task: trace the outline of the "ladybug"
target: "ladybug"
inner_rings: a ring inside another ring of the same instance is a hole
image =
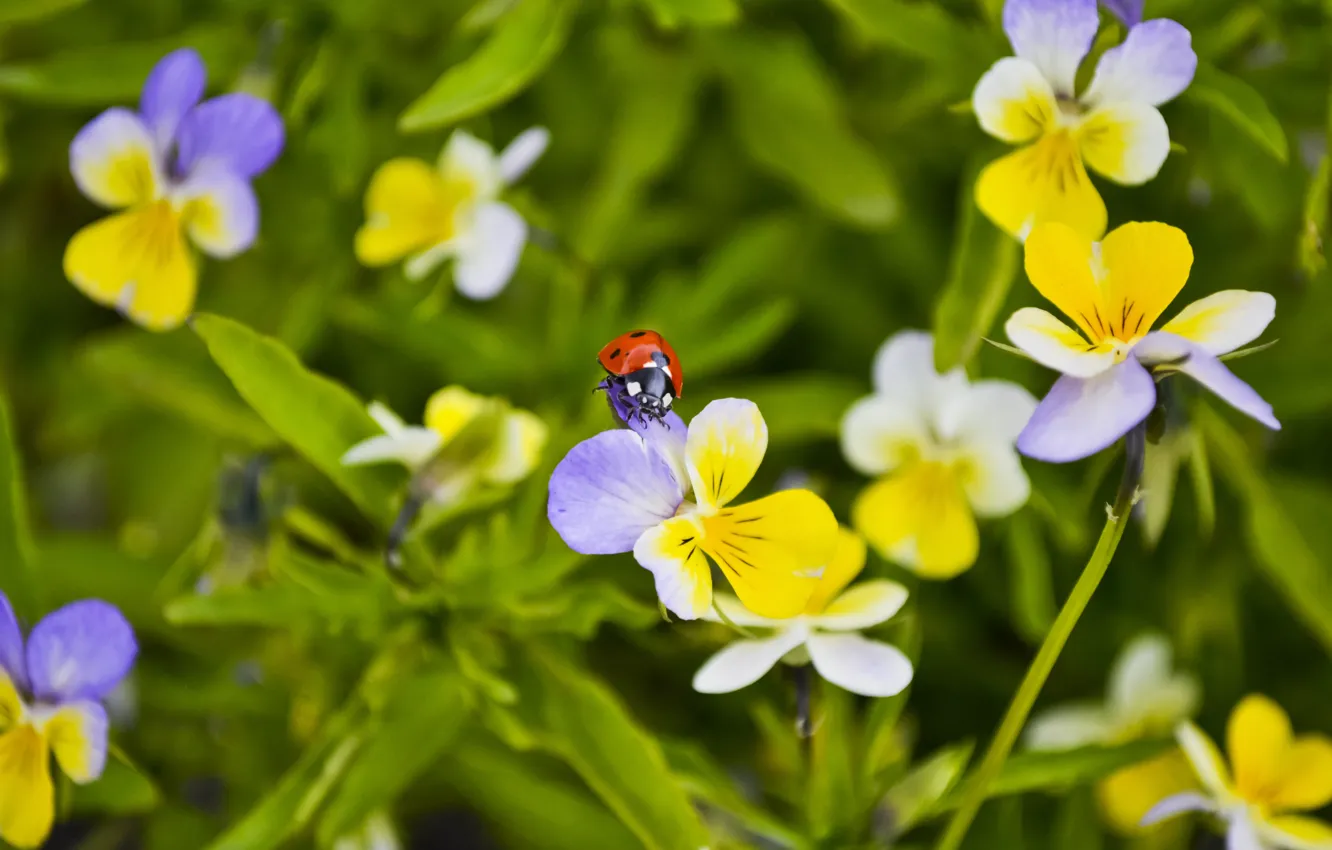
[[[609,375],[597,387],[613,394],[612,402],[639,418],[660,421],[671,408],[674,399],[680,397],[683,386],[683,371],[673,347],[659,333],[649,330],[635,330],[617,337],[605,346],[598,355],[598,361]]]

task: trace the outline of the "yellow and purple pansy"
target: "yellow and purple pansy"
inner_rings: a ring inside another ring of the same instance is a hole
[[[118,309],[137,323],[154,331],[176,328],[192,312],[197,288],[197,261],[188,243],[214,258],[227,259],[249,249],[258,232],[259,208],[250,181],[273,163],[284,145],[283,122],[270,104],[247,93],[231,93],[201,102],[207,78],[202,60],[192,49],[180,49],[162,58],[146,80],[138,112],[118,107],[104,111],[77,134],[70,147],[70,170],[83,195],[105,208],[122,211],[82,228],[69,242],[63,259],[66,278],[95,302]]]
[[[660,603],[683,620],[703,617],[714,602],[710,558],[717,563],[747,609],[766,618],[789,618],[801,613],[814,593],[824,566],[832,560],[838,544],[838,524],[829,506],[813,492],[801,489],[780,491],[746,504],[733,504],[755,475],[766,451],[768,435],[764,419],[753,401],[731,398],[711,402],[686,426],[677,414],[669,412],[661,422],[639,423],[637,430],[621,429],[603,432],[576,445],[556,467],[549,482],[548,518],[569,548],[583,554],[633,553],[639,564],[653,573]]]
[[[1006,0],[1002,23],[1016,55],[998,60],[982,77],[973,91],[972,104],[982,129],[1002,141],[1025,146],[991,163],[981,173],[975,190],[978,206],[997,226],[1020,239],[1035,225],[1049,220],[1065,223],[1090,240],[1103,235],[1107,221],[1106,206],[1087,175],[1087,166],[1117,183],[1140,185],[1157,175],[1170,150],[1169,130],[1157,107],[1179,95],[1191,83],[1198,63],[1188,30],[1172,20],[1159,19],[1138,23],[1142,10],[1128,1],[1111,4],[1130,26],[1124,42],[1104,52],[1086,91],[1075,94],[1075,77],[1096,36],[1099,24],[1096,0]]]
[[[1274,430],[1281,428],[1269,404],[1218,359],[1259,337],[1275,315],[1275,299],[1267,293],[1238,290],[1219,291],[1187,306],[1157,332],[1150,329],[1187,282],[1194,256],[1185,233],[1166,224],[1132,222],[1115,229],[1099,244],[1064,224],[1046,223],[1033,230],[1025,245],[1025,269],[1036,289],[1076,325],[1076,331],[1045,310],[1032,307],[1019,309],[1005,324],[1011,342],[1037,362],[1062,373],[1018,437],[1017,449],[1027,456],[1050,462],[1072,462],[1102,451],[1147,418],[1157,402],[1156,378],[1174,372],[1182,372],[1240,411]]]
[[[108,721],[101,701],[129,673],[138,651],[133,629],[115,607],[99,600],[85,600],[69,604],[39,621],[25,641],[9,600],[0,592],[0,838],[18,848],[38,847],[47,837],[54,821],[54,787],[50,767],[51,753],[63,772],[78,784],[99,778],[106,762]]]

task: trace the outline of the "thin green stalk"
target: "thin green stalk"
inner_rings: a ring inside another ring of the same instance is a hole
[[[1136,496],[1145,447],[1145,429],[1139,425],[1128,435],[1125,473],[1116,498],[1096,546],[1080,577],[1046,636],[1011,703],[1006,714],[979,767],[972,776],[960,806],[955,812],[935,850],[958,850],[992,783],[1000,771],[1025,725],[1036,700],[1073,630],[1104,576],[1125,530]]]

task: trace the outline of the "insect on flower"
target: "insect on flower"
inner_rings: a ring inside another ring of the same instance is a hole
[[[95,203],[120,212],[83,228],[70,240],[63,259],[66,277],[96,303],[115,307],[137,323],[153,330],[167,330],[178,326],[192,312],[197,286],[197,264],[185,238],[205,253],[223,260],[249,249],[258,234],[259,209],[250,181],[273,163],[284,146],[283,122],[270,104],[248,94],[232,92],[200,103],[205,87],[205,67],[193,50],[183,49],[166,55],[151,72],[142,91],[139,113],[117,107],[104,112],[78,132],[70,147],[70,169],[82,193]]]
[[[516,268],[527,239],[527,223],[512,207],[498,200],[502,192],[520,178],[541,156],[549,142],[549,132],[539,127],[524,131],[498,157],[488,144],[463,131],[454,131],[435,166],[414,158],[396,158],[381,165],[372,178],[365,199],[366,222],[356,234],[355,253],[361,264],[381,267],[405,259],[404,272],[409,279],[420,280],[447,259],[454,258],[454,279],[457,290],[468,298],[482,300],[495,297],[504,289]]]
[[[1028,391],[1012,383],[989,380],[970,383],[961,368],[940,376],[935,369],[931,335],[911,331],[895,334],[880,347],[873,364],[874,394],[856,402],[844,415],[841,427],[842,452],[854,469],[878,479],[862,491],[852,507],[853,526],[883,555],[927,578],[948,579],[969,568],[978,557],[979,537],[975,516],[998,517],[1011,513],[1027,502],[1031,486],[1012,444],[1037,405]]]
[[[1332,802],[1332,739],[1320,734],[1294,736],[1289,718],[1281,707],[1266,697],[1256,694],[1245,697],[1232,711],[1227,729],[1228,766],[1214,742],[1192,722],[1179,724],[1175,734],[1204,792],[1188,791],[1161,800],[1142,820],[1149,825],[1188,811],[1208,812],[1226,823],[1227,847],[1233,850],[1309,850],[1332,847],[1332,825],[1298,813],[1316,810]]]
[[[1006,332],[1013,344],[1041,364],[1062,373],[1016,440],[1020,452],[1041,461],[1066,462],[1088,457],[1113,443],[1147,417],[1158,401],[1155,377],[1181,371],[1242,412],[1274,430],[1281,428],[1269,404],[1217,359],[1259,337],[1275,315],[1275,298],[1265,293],[1227,289],[1190,304],[1158,331],[1150,329],[1187,281],[1194,255],[1184,232],[1166,224],[1133,222],[1119,227],[1098,244],[1063,224],[1049,223],[1035,228],[1025,244],[1025,270],[1038,291],[1076,324],[1076,331],[1043,309],[1022,307],[1006,322]]]
[[[745,399],[721,399],[708,404],[686,429],[678,416],[669,413],[662,428],[608,430],[578,444],[559,462],[549,482],[548,520],[570,548],[583,554],[633,553],[639,564],[653,573],[660,603],[682,619],[698,619],[713,603],[710,558],[717,563],[746,607],[764,617],[781,618],[800,614],[814,592],[822,567],[831,561],[837,545],[837,523],[828,504],[808,490],[784,490],[745,504],[733,504],[757,471],[767,448],[767,427],[756,405]]]
[[[623,421],[636,419],[641,423],[650,420],[660,422],[671,409],[674,399],[680,397],[684,381],[683,367],[672,346],[657,331],[635,330],[617,337],[605,346],[598,355],[598,361],[608,374],[596,388],[607,392],[612,406]]]
[[[55,793],[49,763],[52,752],[62,771],[76,783],[88,783],[101,776],[106,760],[108,719],[101,702],[132,669],[138,646],[130,625],[114,606],[98,600],[78,601],[55,611],[36,624],[25,642],[9,600],[0,592],[0,838],[18,848],[38,847],[50,832],[54,818]]]
[[[736,640],[709,659],[694,677],[693,687],[703,693],[724,693],[738,690],[758,680],[780,660],[795,664],[811,663],[822,678],[849,691],[874,698],[899,694],[910,682],[914,673],[910,660],[894,646],[862,637],[859,632],[887,621],[899,611],[909,595],[905,587],[889,580],[870,580],[846,589],[862,570],[866,559],[866,545],[854,532],[840,528],[837,550],[800,615],[780,620],[756,616],[730,594],[717,594],[718,609],[735,625],[775,630],[766,638]],[[719,616],[709,611],[707,619],[720,620]]]
[[[1064,222],[1089,239],[1099,238],[1106,231],[1106,206],[1087,175],[1085,165],[1119,184],[1139,185],[1155,177],[1171,149],[1168,128],[1157,107],[1179,95],[1191,83],[1198,63],[1188,30],[1172,20],[1158,19],[1132,25],[1123,43],[1103,53],[1087,91],[1076,96],[1073,83],[1080,64],[1090,49],[1099,25],[1096,0],[1006,0],[1002,23],[1016,55],[998,60],[982,77],[973,92],[973,107],[982,129],[1004,142],[1026,146],[991,163],[981,173],[975,189],[978,207],[1001,229],[1023,239],[1033,225],[1047,221]]]

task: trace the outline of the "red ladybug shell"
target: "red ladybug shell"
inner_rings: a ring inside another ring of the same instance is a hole
[[[604,347],[598,355],[598,360],[605,370],[613,375],[626,375],[645,367],[652,362],[652,354],[659,352],[664,355],[677,396],[683,394],[683,369],[673,348],[660,333],[649,330],[635,330],[618,336]]]

